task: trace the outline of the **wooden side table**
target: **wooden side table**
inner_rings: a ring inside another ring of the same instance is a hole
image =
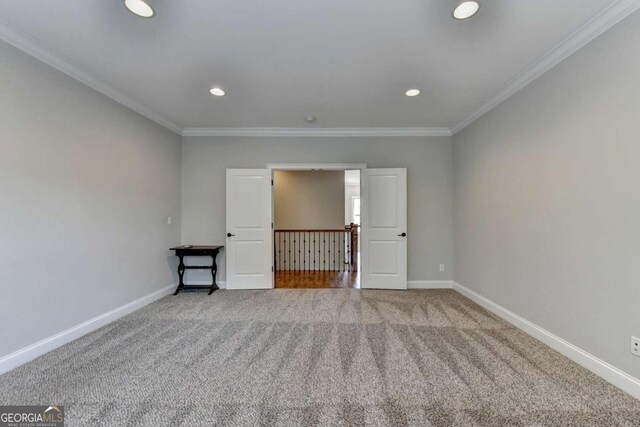
[[[209,289],[208,295],[211,295],[214,291],[219,289],[216,283],[216,277],[217,269],[216,258],[220,250],[224,246],[196,246],[187,245],[183,246],[179,246],[169,249],[174,251],[179,260],[178,270],[179,280],[179,284],[175,291],[174,296],[178,294],[182,290]],[[188,269],[210,269],[212,276],[212,286],[187,285],[184,284],[184,272]],[[212,256],[212,265],[208,266],[186,266],[184,263],[184,256],[195,257]]]

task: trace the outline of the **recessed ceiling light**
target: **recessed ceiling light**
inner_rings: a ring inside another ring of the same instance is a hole
[[[124,3],[127,9],[136,15],[141,17],[148,18],[152,17],[156,14],[154,10],[148,3],[143,0],[124,0]]]
[[[406,96],[410,97],[414,97],[420,94],[420,90],[418,89],[411,89],[406,92]]]
[[[464,20],[469,18],[476,14],[480,8],[480,4],[476,1],[463,1],[455,7],[452,14],[453,18],[459,20]]]
[[[316,117],[310,116],[309,117],[305,117],[305,121],[308,123],[312,123],[316,122]]]
[[[210,89],[210,93],[215,96],[221,97],[226,95],[224,94],[226,94],[224,90],[218,87],[213,87],[215,88]]]

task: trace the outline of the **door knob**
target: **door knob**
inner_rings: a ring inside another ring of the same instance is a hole
[[[407,233],[405,232],[402,233],[397,236],[402,237],[406,237],[407,235]]]
[[[236,235],[235,234],[229,233],[227,233],[227,237],[231,237]]]

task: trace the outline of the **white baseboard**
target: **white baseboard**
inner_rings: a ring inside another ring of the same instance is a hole
[[[632,376],[574,345],[535,324],[523,318],[479,294],[453,281],[453,289],[457,291],[481,306],[495,314],[577,363],[636,398],[640,399],[640,380]]]
[[[431,281],[408,281],[407,284],[408,289],[452,289],[452,281],[447,280],[437,281],[429,280]]]
[[[105,325],[114,321],[172,293],[175,289],[177,285],[173,284],[131,302],[75,326],[31,345],[23,348],[0,358],[0,374],[7,372],[36,358],[59,347],[85,335]]]
[[[190,280],[184,285],[188,286],[190,285],[199,286],[211,286],[211,280],[205,281],[207,280]],[[224,281],[216,281],[217,286],[218,285],[219,289],[226,289],[226,282]]]
[[[446,280],[440,281],[407,281],[407,289],[452,289],[452,281]],[[209,281],[189,281],[189,284],[193,285],[204,286],[210,285],[212,283]],[[218,281],[217,283],[220,289],[226,289],[226,281]]]

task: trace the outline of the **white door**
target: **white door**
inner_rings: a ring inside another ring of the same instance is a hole
[[[363,169],[362,174],[361,193],[362,217],[362,231],[361,235],[362,243],[361,253],[362,269],[361,286],[365,288],[384,289],[407,289],[407,193],[406,169],[401,168],[393,169]]]
[[[273,287],[272,261],[271,256],[272,235],[271,224],[271,174],[269,170],[264,169],[226,169],[226,223],[227,227],[226,252],[226,283],[227,289],[269,289]]]

